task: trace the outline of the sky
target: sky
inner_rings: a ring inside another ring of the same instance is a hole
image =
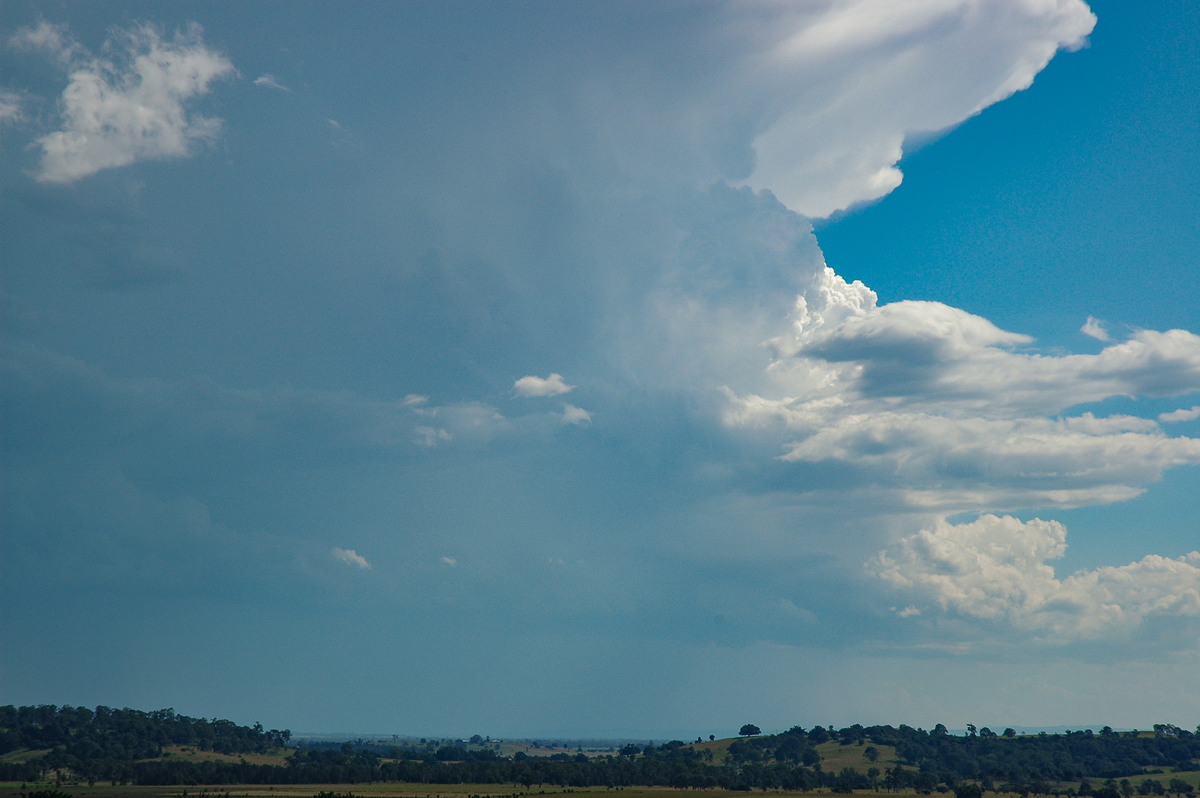
[[[181,3],[15,1],[0,20],[0,703],[163,708],[308,733],[610,737],[732,736],[747,721],[768,731],[833,724],[1146,727],[1200,722],[1200,275],[1199,4],[1192,0],[832,0],[720,2]]]

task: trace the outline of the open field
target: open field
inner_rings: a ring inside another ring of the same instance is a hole
[[[173,746],[163,746],[163,759],[168,760],[200,762],[198,761],[213,761],[235,763],[243,761],[251,764],[262,765],[282,766],[287,764],[287,760],[292,751],[288,749],[276,749],[267,753],[255,753],[225,754],[200,749],[194,746]]]
[[[866,743],[862,745],[844,745],[834,740],[814,746],[821,756],[821,767],[828,772],[837,772],[847,767],[864,773],[872,766],[881,770],[894,765],[896,761],[896,752],[894,746]],[[878,759],[873,763],[867,760],[864,753],[868,747],[874,747],[878,753]]]
[[[52,748],[40,749],[19,748],[8,752],[0,756],[0,762],[7,762],[18,763],[23,762],[43,756],[51,752]]]

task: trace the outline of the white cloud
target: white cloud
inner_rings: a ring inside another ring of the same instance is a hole
[[[458,563],[457,559],[453,557],[447,556],[443,556],[439,558],[440,562],[445,565],[451,567],[456,567]]]
[[[254,85],[285,92],[291,92],[290,88],[282,84],[271,74],[266,73],[253,80]]]
[[[854,466],[862,480],[905,492],[907,503],[967,510],[979,506],[1015,508],[1052,505],[1070,507],[1129,499],[1141,491],[1137,486],[1155,481],[1168,467],[1200,463],[1200,440],[1162,436],[1154,422],[1132,417],[992,420],[907,413],[868,413],[847,415],[824,413],[824,424],[809,436],[791,444],[781,459],[792,462],[841,462]]]
[[[903,301],[877,307],[874,294],[860,284],[848,284],[827,268],[814,276],[795,304],[789,331],[770,340],[775,359],[766,371],[769,381],[757,391],[726,390],[725,422],[763,442],[776,441],[782,462],[841,464],[850,468],[860,485],[872,486],[897,505],[955,512],[1095,504],[1129,499],[1174,466],[1200,463],[1200,439],[1166,436],[1154,420],[1121,415],[1099,417],[1087,412],[1063,415],[1072,408],[1116,396],[1165,396],[1200,392],[1200,336],[1181,330],[1135,332],[1127,341],[1111,343],[1097,354],[1049,356],[1031,352],[1032,338],[999,329],[985,319],[939,303]]]
[[[430,448],[453,439],[453,435],[443,428],[435,428],[423,425],[420,425],[414,428],[415,437],[414,442],[419,446]]]
[[[36,27],[22,27],[9,39],[9,46],[17,49],[47,52],[64,66],[68,66],[85,53],[84,48],[71,37],[65,25],[55,25],[43,20]]]
[[[8,91],[0,89],[0,127],[19,123],[25,119],[22,99],[18,94]]]
[[[565,384],[562,375],[552,372],[548,377],[526,376],[515,381],[514,388],[519,396],[528,397],[544,397],[561,395],[572,391],[574,386]]]
[[[1103,322],[1093,317],[1089,316],[1081,329],[1082,333],[1099,341],[1106,342],[1112,340]]]
[[[1195,406],[1190,409],[1179,409],[1174,411],[1162,413],[1158,417],[1159,421],[1165,423],[1177,423],[1191,421],[1200,418],[1200,406]]]
[[[372,566],[365,558],[352,549],[344,549],[336,547],[332,549],[332,555],[335,559],[348,565],[363,569],[370,569]]]
[[[1078,640],[1127,639],[1154,617],[1200,618],[1200,551],[1174,559],[1151,555],[1129,565],[1085,570],[1059,580],[1048,561],[1062,557],[1066,549],[1066,529],[1061,523],[1036,519],[1026,522],[1007,516],[984,515],[974,522],[956,525],[942,522],[911,536],[880,553],[868,568],[895,587],[920,597],[958,615],[999,623],[1041,642],[1062,644]],[[917,614],[905,609],[901,614]]]
[[[568,403],[564,403],[562,417],[563,423],[578,425],[586,425],[591,423],[592,418],[592,414],[588,411]]]
[[[741,7],[732,26],[752,49],[733,83],[746,97],[771,110],[754,141],[755,168],[744,183],[756,189],[770,189],[788,206],[810,217],[822,217],[853,204],[882,197],[899,185],[902,177],[896,166],[909,136],[949,128],[1028,85],[1059,49],[1079,47],[1095,25],[1095,17],[1081,0],[1029,0],[1019,3],[984,2],[980,0],[827,0],[797,4],[771,3]]]
[[[186,112],[186,103],[207,93],[212,82],[235,73],[229,59],[204,45],[199,27],[194,25],[166,40],[155,27],[145,26],[126,31],[112,48],[122,51],[123,60],[86,59],[63,43],[57,29],[34,36],[45,49],[56,49],[73,63],[69,81],[60,101],[63,129],[37,139],[43,153],[38,179],[45,182],[68,184],[104,169],[125,166],[138,161],[185,157],[192,152],[196,144],[216,138],[221,126],[221,120]]]

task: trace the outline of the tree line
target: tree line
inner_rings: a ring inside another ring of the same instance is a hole
[[[244,761],[197,761],[162,756],[164,745],[187,745],[228,754],[263,752],[289,746],[291,732],[241,726],[230,721],[187,718],[168,709],[156,711],[0,706],[0,755],[21,748],[47,752],[21,761],[0,762],[0,781],[37,781],[50,777],[156,785],[272,784],[350,784],[374,782],[513,784],[526,786],[589,787],[663,786],[681,788],[828,790],[845,794],[855,790],[954,792],[957,798],[979,798],[979,790],[1117,798],[1192,792],[1187,781],[1143,778],[1155,773],[1198,769],[1200,733],[1163,723],[1144,733],[1082,730],[1058,734],[1017,735],[1011,728],[998,733],[968,725],[967,734],[951,734],[941,723],[929,731],[908,726],[793,727],[782,733],[761,735],[750,723],[725,747],[671,741],[658,746],[630,744],[609,754],[589,757],[581,752],[534,756],[521,752],[505,758],[492,746],[463,743],[389,746],[378,742],[315,743],[293,746],[280,764],[260,764]],[[831,741],[862,753],[860,766],[827,768],[817,747]],[[896,753],[882,762],[879,746]]]

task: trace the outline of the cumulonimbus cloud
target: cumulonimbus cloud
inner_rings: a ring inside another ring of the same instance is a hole
[[[908,136],[949,128],[1029,85],[1059,49],[1080,47],[1097,20],[1083,0],[1027,0],[1018,4],[983,0],[903,0],[824,2],[757,4],[741,11],[737,28],[755,46],[736,76],[745,93],[772,110],[754,141],[755,167],[744,184],[773,192],[786,206],[813,218],[886,195],[900,184],[899,162]]]
[[[903,539],[882,552],[868,565],[871,571],[913,600],[962,616],[1004,624],[1045,643],[1064,644],[1076,641],[1130,637],[1154,617],[1200,620],[1200,551],[1174,558],[1151,555],[1128,565],[1080,571],[1060,580],[1049,562],[1065,554],[1067,530],[1061,523],[1036,519],[1027,522],[1008,516],[983,515],[975,521],[959,525],[942,522]],[[910,605],[903,614],[910,616],[920,613],[920,606]]]
[[[118,60],[84,57],[82,49],[68,38],[63,29],[43,26],[26,32],[19,40],[32,47],[48,50],[71,66],[69,82],[59,101],[63,127],[36,140],[43,153],[37,179],[50,183],[71,183],[105,169],[126,166],[138,161],[185,157],[192,153],[197,144],[214,139],[221,129],[221,120],[187,112],[187,103],[207,93],[212,83],[236,72],[228,58],[203,44],[200,27],[193,25],[167,39],[158,28],[148,25],[122,31],[113,48],[121,54]]]

